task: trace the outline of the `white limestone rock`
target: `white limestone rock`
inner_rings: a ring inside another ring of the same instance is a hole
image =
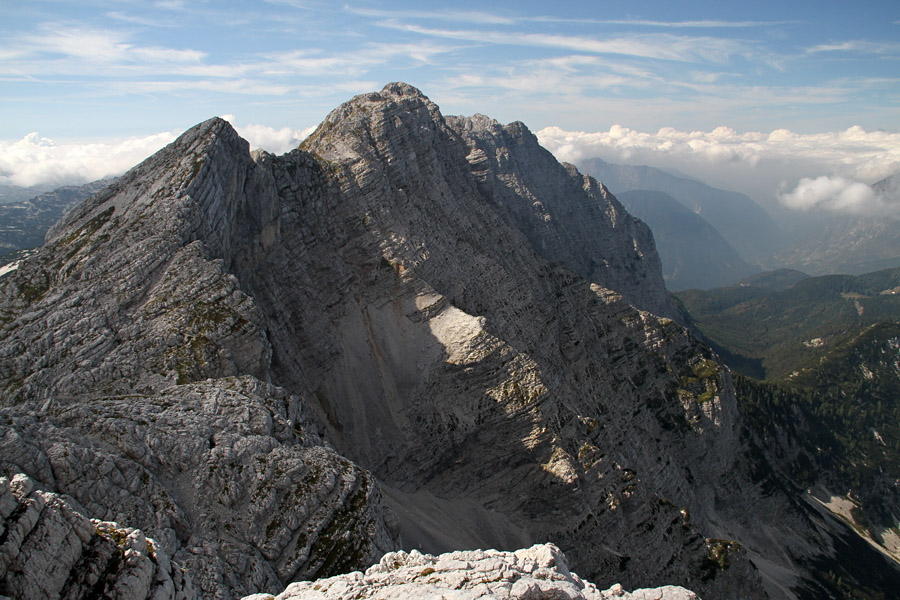
[[[681,587],[669,586],[652,589],[640,589],[628,594],[619,584],[603,592],[569,571],[563,552],[551,544],[543,544],[512,552],[502,552],[494,550],[456,552],[435,556],[414,551],[387,553],[378,563],[365,571],[315,581],[293,583],[279,595],[255,594],[241,600],[334,600],[350,598],[381,598],[387,600],[423,599],[470,600],[482,599],[551,600],[699,600],[695,594]]]
[[[163,548],[139,530],[120,526],[116,523],[89,520],[70,498],[34,488],[34,481],[22,474],[16,474],[12,478],[0,477],[0,569],[0,594],[15,600],[37,600],[63,598],[99,597],[123,600],[191,600],[200,598],[181,566],[171,561]]]

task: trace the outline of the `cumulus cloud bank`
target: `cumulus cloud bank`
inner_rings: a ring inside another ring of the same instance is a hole
[[[175,139],[182,132],[170,131],[137,138],[90,143],[58,142],[40,136],[37,132],[31,133],[16,141],[0,141],[0,184],[28,187],[33,186],[57,186],[79,184],[121,174],[145,159]],[[251,148],[261,148],[279,155],[294,148],[314,129],[297,130],[286,127],[278,129],[262,125],[249,124],[245,126],[234,126],[238,133],[250,143]],[[225,115],[226,120],[233,121],[233,115]]]
[[[284,127],[277,129],[269,126],[253,124],[242,126],[236,125],[234,115],[222,115],[224,119],[230,122],[241,137],[247,140],[252,148],[260,148],[275,154],[282,154],[296,148],[315,128],[314,126],[301,130]]]
[[[83,183],[121,174],[176,138],[178,132],[164,132],[144,137],[108,142],[76,143],[58,143],[33,132],[13,142],[0,141],[0,184],[13,185],[27,187],[37,185],[57,186]]]
[[[796,188],[789,192],[779,193],[779,198],[787,207],[799,210],[808,210],[820,208],[842,212],[855,213],[862,212],[880,200],[879,195],[869,186],[840,177],[821,176],[817,178],[802,178]]]
[[[797,209],[809,206],[813,198],[819,198],[816,207],[847,212],[873,212],[894,210],[883,194],[863,193],[868,184],[900,172],[900,132],[866,131],[857,126],[843,131],[812,134],[803,134],[781,129],[770,133],[754,132],[740,133],[724,126],[708,132],[663,128],[653,134],[615,125],[607,131],[597,132],[566,131],[556,127],[549,127],[536,132],[540,142],[561,160],[577,163],[581,159],[597,157],[608,162],[673,169],[689,174],[713,186],[746,193],[764,205],[771,206],[779,199],[786,206]],[[831,191],[830,201],[825,201],[826,189]]]

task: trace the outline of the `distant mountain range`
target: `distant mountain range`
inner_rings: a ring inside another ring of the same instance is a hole
[[[900,174],[879,181],[871,187],[881,194],[888,208],[892,203],[897,205],[897,211],[868,216],[849,215],[825,211],[792,214],[777,222],[747,195],[711,187],[697,180],[652,167],[612,164],[596,157],[578,161],[578,167],[603,183],[631,213],[648,223],[659,247],[667,288],[676,291],[692,288],[705,289],[732,284],[761,269],[789,268],[816,275],[839,273],[855,275],[900,266]],[[693,214],[692,219],[681,207]]]
[[[619,192],[616,196],[630,213],[646,222],[653,232],[662,264],[663,274],[667,289],[675,291],[693,288],[706,288],[731,284],[758,271],[758,267],[748,264],[717,230],[698,214],[693,212],[673,197],[663,192],[643,190]]]
[[[644,190],[665,192],[711,224],[744,259],[752,261],[769,255],[783,244],[783,233],[769,214],[748,196],[741,193],[714,188],[694,179],[676,176],[655,167],[611,164],[596,157],[577,162],[577,166],[600,181],[617,196],[625,191]]]
[[[0,205],[0,259],[6,254],[43,245],[46,232],[66,211],[111,183],[112,179],[105,179],[78,186],[67,186],[35,196],[29,199]]]
[[[871,187],[885,197],[887,204],[894,203],[898,206],[893,215],[857,216],[831,213],[814,217],[821,220],[821,225],[804,235],[795,243],[774,255],[774,263],[799,269],[814,274],[841,273],[858,275],[880,269],[900,266],[900,173],[875,183]]]
[[[0,205],[18,202],[22,202],[30,199],[42,193],[52,190],[54,186],[30,186],[26,187],[13,185],[0,185]]]
[[[781,380],[817,364],[826,353],[857,335],[866,327],[882,322],[900,322],[900,267],[857,276],[837,275],[810,277],[800,272],[785,269],[759,275],[732,286],[706,290],[687,290],[676,294],[693,321],[732,368],[759,379]]]

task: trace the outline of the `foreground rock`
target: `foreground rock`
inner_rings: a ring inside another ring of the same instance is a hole
[[[226,599],[362,569],[399,546],[434,553],[470,548],[520,548],[551,540],[570,555],[574,569],[603,588],[618,582],[630,589],[677,583],[707,597],[786,598],[811,571],[811,559],[832,556],[831,524],[815,522],[760,452],[743,420],[728,370],[671,319],[652,237],[599,183],[557,163],[521,124],[502,126],[484,117],[449,118],[412,86],[391,84],[378,93],[360,95],[336,109],[299,149],[278,157],[254,151],[220,118],[204,122],[70,212],[48,233],[46,246],[0,280],[0,473],[26,473],[47,490],[69,495],[96,517],[142,529],[188,570],[203,596]]]
[[[199,598],[181,566],[172,562],[161,546],[138,530],[114,523],[88,519],[72,499],[53,493],[34,489],[34,482],[25,475],[17,474],[11,479],[0,476],[0,595],[23,600],[39,600],[61,598],[107,598],[121,600],[191,600]]]
[[[348,598],[472,600],[480,599],[543,600],[699,600],[695,594],[681,587],[670,586],[625,592],[620,584],[602,592],[569,570],[563,553],[551,543],[513,552],[481,551],[456,552],[434,556],[413,551],[388,553],[379,562],[364,573],[357,572],[318,581],[293,583],[273,600],[334,600]],[[255,594],[242,600],[272,600],[273,595]]]
[[[69,495],[90,516],[129,525],[138,524],[160,550],[186,568],[203,597],[229,598],[230,593],[283,585],[293,580],[341,573],[372,562],[394,546],[381,519],[382,509],[379,489],[370,475],[326,447],[300,418],[298,400],[269,385],[248,377],[177,386],[158,395],[96,398],[89,402],[56,399],[40,407],[25,404],[13,409],[0,409],[0,469],[9,473],[21,469],[32,475],[40,487]],[[54,539],[35,536],[33,542],[54,547]]]

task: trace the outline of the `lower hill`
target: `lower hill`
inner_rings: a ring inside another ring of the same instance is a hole
[[[737,285],[709,290],[689,290],[677,293],[677,297],[702,333],[736,370],[759,379],[780,380],[818,362],[828,351],[859,334],[866,327],[877,323],[900,321],[900,268],[883,270],[859,276],[835,275],[808,277],[797,271],[783,270],[746,280]]]
[[[802,370],[787,380],[775,383],[758,383],[740,376],[735,383],[746,414],[768,441],[768,452],[776,452],[793,480],[808,487],[816,500],[851,525],[867,542],[898,559],[900,555],[900,529],[896,516],[896,508],[900,499],[900,378],[900,322],[872,325],[834,346],[815,364]],[[835,597],[881,597],[876,593],[853,593],[847,586],[840,586],[842,572],[832,570],[831,583]],[[844,567],[849,570],[858,559],[849,552]],[[845,541],[851,547],[855,542],[849,538]]]
[[[43,245],[46,232],[63,214],[74,206],[109,184],[112,180],[102,180],[78,186],[66,186],[23,200],[0,204],[0,261],[8,254],[37,247]]]
[[[660,258],[667,289],[675,291],[696,288],[706,289],[732,284],[760,270],[746,263],[732,246],[700,215],[690,210],[670,195],[660,191],[630,190],[616,195],[630,213],[648,224],[653,232]]]
[[[900,531],[895,514],[900,496],[900,339],[900,269],[888,269],[860,276],[808,277],[796,271],[781,271],[763,274],[735,286],[705,291],[690,290],[677,296],[702,333],[734,369],[745,374],[736,378],[736,387],[745,414],[767,441],[763,452],[774,453],[794,482],[807,487],[818,501],[857,530],[866,541],[900,558]],[[831,592],[839,597],[879,597],[854,594],[839,585],[842,576],[836,571],[831,578]]]

